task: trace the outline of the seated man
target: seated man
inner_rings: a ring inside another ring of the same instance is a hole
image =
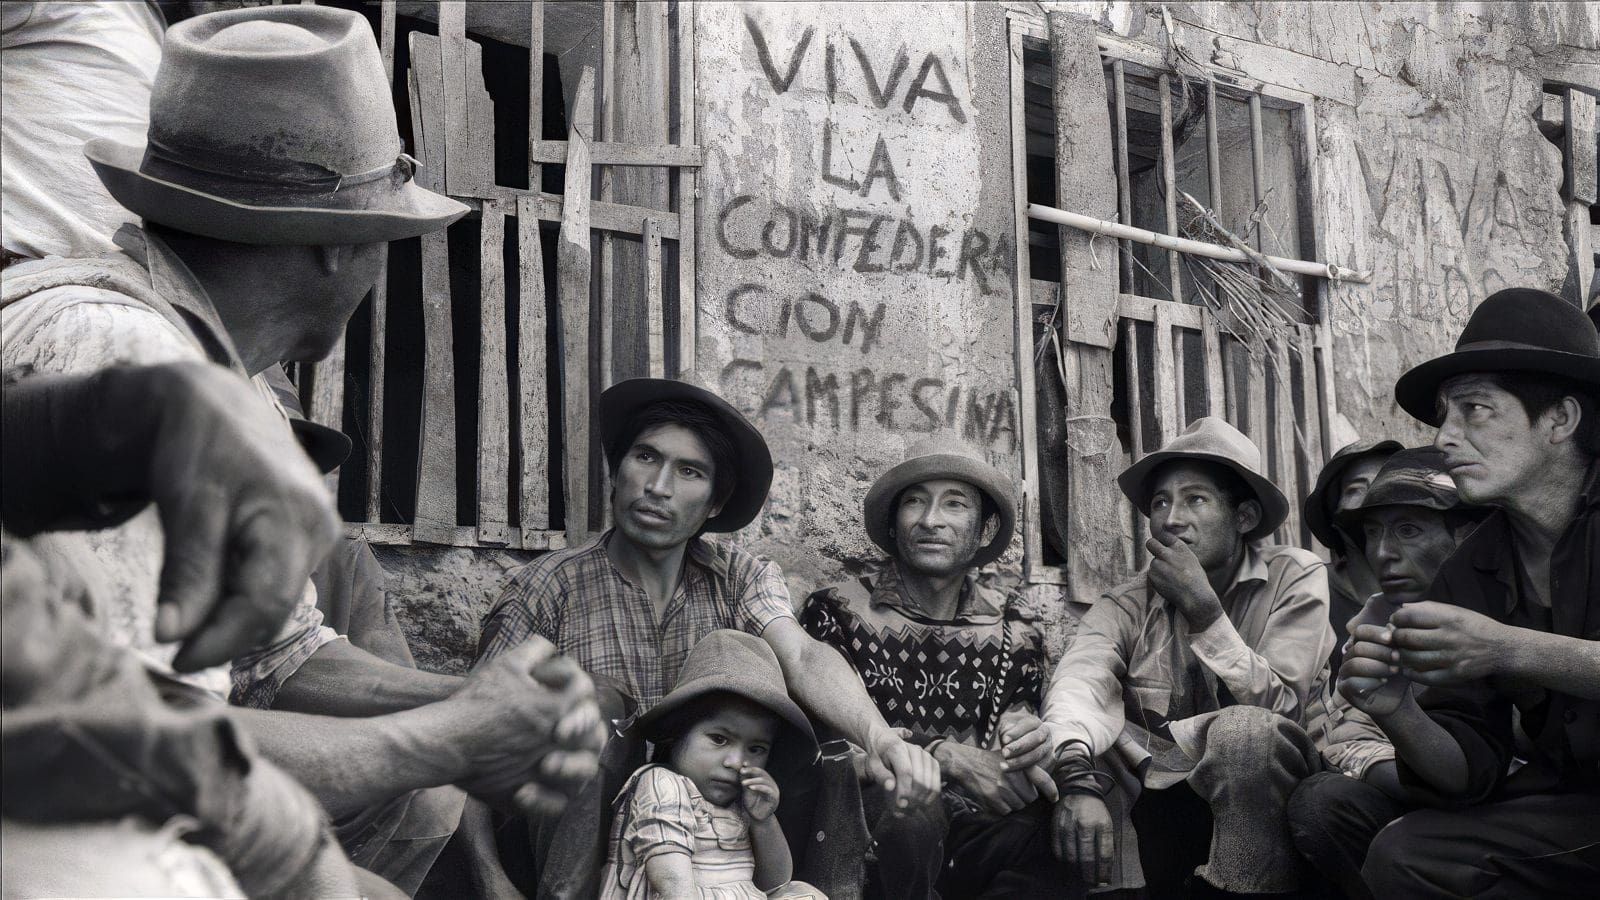
[[[864,575],[812,593],[802,613],[802,624],[813,636],[837,649],[858,673],[887,723],[908,732],[938,760],[945,779],[944,803],[919,817],[870,816],[878,865],[868,874],[880,897],[931,897],[1030,896],[1059,897],[1074,878],[1050,854],[1048,821],[1057,789],[1037,765],[1017,766],[1002,747],[1017,747],[1026,736],[1043,748],[1047,737],[1037,716],[1042,697],[1043,637],[1036,619],[1023,606],[1019,579],[983,568],[1005,553],[1014,533],[1014,483],[984,461],[976,450],[954,440],[928,439],[875,481],[865,498],[866,533],[890,558]]]
[[[1335,693],[1319,699],[1322,712],[1307,729],[1319,745],[1327,771],[1313,775],[1294,790],[1288,811],[1297,849],[1351,898],[1371,897],[1359,874],[1369,844],[1379,829],[1414,806],[1397,781],[1394,746],[1364,709],[1379,698],[1372,695]],[[1376,575],[1383,590],[1373,594],[1351,624],[1387,623],[1393,611],[1420,599],[1440,567],[1488,511],[1462,502],[1444,467],[1444,456],[1432,447],[1399,451],[1390,457],[1372,480],[1361,504],[1338,514],[1338,523]]]
[[[600,396],[598,426],[611,478],[610,508],[614,525],[582,545],[546,554],[516,572],[484,621],[477,664],[480,668],[533,635],[545,637],[598,681],[615,687],[608,715],[621,716],[623,697],[647,711],[673,684],[693,644],[713,630],[729,628],[760,636],[771,646],[801,707],[866,750],[869,774],[894,796],[893,806],[903,812],[937,801],[939,770],[933,758],[888,727],[858,679],[839,655],[807,634],[797,623],[779,567],[704,533],[737,531],[755,519],[765,501],[773,472],[770,453],[760,433],[729,403],[707,390],[680,381],[640,378],[615,384]],[[584,830],[585,852],[598,856],[601,833]],[[535,865],[542,865],[550,839],[536,836]],[[558,894],[593,894],[592,886],[552,888]],[[597,870],[573,877],[597,878]]]
[[[1350,538],[1338,523],[1339,514],[1360,505],[1376,473],[1390,455],[1401,449],[1401,444],[1392,440],[1351,443],[1334,454],[1323,467],[1302,508],[1307,528],[1330,552],[1331,564],[1328,569],[1330,600],[1330,623],[1335,635],[1335,648],[1329,664],[1336,669],[1347,637],[1346,623],[1360,611],[1369,596],[1378,591],[1377,576],[1362,553],[1350,547]]]
[[[1204,881],[1193,886],[1249,894],[1295,889],[1299,862],[1288,832],[1285,810],[1292,788],[1316,767],[1316,750],[1301,727],[1308,694],[1325,667],[1333,638],[1327,620],[1327,582],[1322,562],[1306,550],[1269,544],[1264,539],[1287,517],[1287,498],[1261,474],[1258,449],[1222,419],[1206,417],[1120,474],[1118,484],[1136,508],[1150,515],[1149,567],[1132,580],[1109,591],[1088,610],[1050,681],[1045,706],[1062,794],[1054,819],[1058,854],[1078,864],[1088,884],[1126,888],[1147,884],[1152,897],[1186,896],[1191,872]]]
[[[1506,289],[1487,298],[1470,317],[1454,352],[1412,368],[1396,383],[1396,399],[1408,413],[1439,428],[1435,443],[1464,501],[1498,507],[1442,566],[1421,601],[1401,607],[1384,624],[1359,624],[1340,674],[1342,694],[1360,702],[1395,745],[1397,777],[1408,797],[1431,808],[1410,812],[1377,833],[1361,873],[1373,895],[1380,898],[1588,896],[1600,875],[1600,606],[1600,335],[1579,309],[1556,296],[1533,289]],[[1529,742],[1519,748],[1512,729],[1516,712]]]

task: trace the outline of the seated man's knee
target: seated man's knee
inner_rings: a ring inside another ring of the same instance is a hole
[[[949,830],[948,819],[941,802],[936,802],[903,810],[892,809],[886,801],[882,807],[871,829],[874,842],[880,845],[912,848],[933,845],[943,840]]]
[[[1379,831],[1370,844],[1361,875],[1375,897],[1388,898],[1449,895],[1448,887],[1432,876],[1444,870],[1441,842],[1450,843],[1452,838],[1437,827],[1441,813],[1436,810],[1420,810],[1400,817]]]
[[[1287,813],[1291,834],[1298,849],[1304,854],[1311,855],[1326,842],[1329,836],[1326,824],[1340,806],[1346,803],[1352,789],[1361,787],[1360,782],[1339,772],[1321,772],[1311,776],[1297,786],[1290,796]]]

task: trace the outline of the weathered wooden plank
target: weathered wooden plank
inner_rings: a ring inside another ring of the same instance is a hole
[[[1331,330],[1326,324],[1315,328],[1316,341],[1315,354],[1316,359],[1319,397],[1319,414],[1321,423],[1322,459],[1326,460],[1340,448],[1334,435],[1337,410],[1334,373],[1332,367],[1333,352]]]
[[[1268,464],[1270,424],[1267,420],[1267,403],[1268,377],[1264,359],[1268,351],[1258,350],[1249,354],[1247,363],[1248,381],[1244,393],[1247,412],[1247,435],[1260,451],[1263,467]],[[1237,344],[1241,349],[1247,345]]]
[[[495,132],[493,102],[484,80],[481,45],[473,41],[468,41],[465,68],[468,128],[468,145],[469,179],[480,192],[495,182]]]
[[[1180,421],[1178,395],[1180,388],[1175,369],[1175,351],[1169,303],[1158,303],[1155,308],[1154,337],[1153,349],[1155,378],[1154,385],[1153,407],[1161,443],[1163,447],[1181,431],[1185,423]]]
[[[443,84],[443,111],[442,122],[445,132],[443,139],[447,189],[450,194],[470,194],[480,185],[472,176],[468,115],[467,42],[465,31],[465,3],[461,0],[440,0],[438,11],[441,76]]]
[[[413,540],[410,526],[384,523],[346,523],[344,531],[346,537],[380,546],[410,545]],[[534,531],[521,534],[513,533],[504,548],[541,551],[563,549],[569,546],[565,533],[557,531]],[[470,547],[484,546],[478,539],[476,528],[468,526],[439,530],[433,543],[449,546]]]
[[[413,130],[413,156],[420,162],[414,177],[419,185],[436,192],[444,192],[446,165],[444,149],[442,108],[443,87],[439,37],[413,31],[408,34],[410,69],[407,80]],[[424,117],[424,106],[431,111]]]
[[[1145,369],[1142,363],[1137,336],[1137,326],[1134,319],[1124,318],[1122,322],[1122,334],[1125,364],[1125,379],[1127,383],[1128,427],[1130,433],[1132,457],[1137,460],[1145,454],[1144,430],[1146,421],[1142,379]]]
[[[1067,411],[1067,490],[1064,498],[1045,498],[1054,503],[1066,499],[1066,509],[1057,511],[1057,519],[1065,521],[1067,564],[1071,582],[1069,596],[1087,603],[1123,574],[1126,557],[1115,476],[1124,463],[1111,412],[1114,366],[1111,349],[1069,340],[1065,360]],[[1056,122],[1057,206],[1102,216],[1117,207],[1116,182],[1105,79],[1095,39],[1097,27],[1093,18],[1052,11],[1047,16],[1056,78],[1053,93]],[[1116,269],[1093,264],[1088,235],[1068,228],[1061,235],[1062,277],[1068,303],[1115,304],[1118,289]]]
[[[396,12],[394,0],[382,0],[380,7],[380,24],[379,35],[380,53],[387,83],[392,85],[394,80],[394,71],[396,28]]]
[[[543,52],[544,42],[544,0],[530,0],[529,9],[528,133],[527,137],[529,154],[527,174],[529,191],[541,191],[542,170],[540,164],[564,162],[566,153],[565,145],[560,148],[560,156],[554,159],[543,158],[538,149],[544,144],[542,132],[543,115],[542,98],[544,86],[543,72],[544,68]],[[519,222],[523,214],[520,201],[511,201],[518,206]]]
[[[504,544],[509,542],[509,497],[510,419],[508,390],[504,246],[504,213],[499,204],[491,202],[483,205],[480,230],[480,342],[477,484],[477,528],[479,541],[484,544]]]
[[[1118,309],[1119,315],[1147,322],[1154,323],[1157,309],[1164,309],[1164,314],[1173,326],[1196,332],[1202,328],[1200,312],[1201,307],[1193,305],[1129,294],[1120,294],[1118,298]]]
[[[1263,200],[1265,195],[1265,155],[1261,100],[1258,95],[1252,94],[1248,102],[1251,140],[1253,193],[1254,203],[1257,208]],[[1254,230],[1254,245],[1257,251],[1266,252],[1264,229],[1258,226]]]
[[[696,261],[695,222],[697,199],[699,195],[697,174],[694,169],[680,168],[677,175],[678,245],[678,377],[693,377],[697,367],[697,306],[695,284]],[[677,74],[679,105],[677,112],[679,143],[684,146],[697,146],[696,95],[696,62],[695,20],[697,4],[689,0],[680,0],[676,6]],[[671,237],[664,228],[671,220],[662,221],[664,237]]]
[[[1600,190],[1600,166],[1597,162],[1597,102],[1595,96],[1568,87],[1565,91],[1565,136],[1566,178],[1562,196],[1567,202],[1565,226],[1569,247],[1569,294],[1581,308],[1587,308],[1591,283],[1595,273],[1594,254],[1590,225],[1591,211]]]
[[[665,377],[664,308],[662,293],[661,242],[659,227],[654,219],[647,219],[643,222],[645,261],[643,279],[647,324],[647,372],[649,377],[659,378]]]
[[[1214,316],[1209,309],[1201,308],[1201,329],[1202,355],[1204,363],[1205,392],[1207,401],[1206,414],[1219,417],[1227,417],[1226,409],[1222,354],[1220,337]]]
[[[1296,427],[1289,350],[1286,340],[1279,340],[1272,347],[1270,361],[1273,371],[1270,389],[1275,392],[1275,433],[1273,452],[1276,459],[1276,485],[1291,499],[1291,513],[1279,531],[1279,541],[1294,545],[1302,545],[1302,538],[1298,508],[1299,498],[1302,494],[1296,472],[1295,431]]]
[[[1206,86],[1206,128],[1209,190],[1209,202],[1212,211],[1220,214],[1222,206],[1221,177],[1216,84],[1208,79]]]
[[[1223,367],[1225,414],[1227,420],[1242,431],[1244,412],[1241,407],[1241,395],[1236,354],[1240,352],[1237,342],[1230,337],[1223,340],[1221,350]]]
[[[597,165],[640,167],[700,167],[704,165],[704,148],[697,145],[686,146],[673,144],[655,145],[613,140],[596,142],[591,146],[593,163]],[[564,161],[567,152],[565,141],[538,141],[530,150],[536,163],[559,163]]]
[[[1300,413],[1297,417],[1301,441],[1297,442],[1297,453],[1301,466],[1301,483],[1308,491],[1321,469],[1323,458],[1322,418],[1315,348],[1316,326],[1302,325],[1297,328],[1295,349],[1301,373],[1301,383],[1299,394]],[[1301,546],[1310,546],[1308,533],[1307,542]]]
[[[550,394],[546,374],[547,359],[546,284],[539,220],[533,210],[533,198],[519,198],[517,207],[519,275],[517,391],[520,405],[519,432],[521,467],[519,475],[519,518],[524,545],[530,540],[529,535],[549,529],[549,472],[548,407]]]
[[[1038,443],[1038,400],[1034,369],[1034,324],[1025,283],[1031,266],[1027,236],[1028,232],[1026,184],[1026,120],[1023,70],[1022,35],[1014,29],[1007,29],[1010,52],[1010,117],[1013,179],[1014,239],[1018,252],[1014,276],[1016,280],[1014,322],[1014,333],[1019,400],[1017,406],[1023,435],[1022,452],[1020,529],[1023,537],[1024,575],[1031,582],[1036,581],[1047,567],[1043,565],[1043,515],[1040,504],[1040,455]]]
[[[645,218],[657,217],[662,238],[685,244],[689,242],[683,235],[687,234],[692,239],[692,231],[682,232],[680,218],[664,210],[619,203],[607,203],[595,200],[589,200],[588,211],[591,227],[595,229],[628,234],[642,237],[642,223]],[[533,196],[535,213],[541,221],[562,222],[564,217],[563,195],[540,193]],[[488,199],[496,199],[509,206],[530,192],[496,186],[488,192]]]
[[[614,235],[603,230],[599,235],[595,252],[595,271],[598,276],[599,311],[598,322],[599,372],[601,390],[610,387],[614,378],[616,334],[616,285]],[[616,33],[616,3],[601,3],[600,66],[596,89],[599,101],[599,113],[592,136],[594,140],[615,140],[614,116],[617,66]],[[603,166],[598,169],[598,199],[603,202],[614,202],[614,174],[611,168]],[[592,165],[592,146],[589,150]]]
[[[384,258],[382,269],[385,275],[380,277],[370,296],[371,307],[369,347],[369,405],[367,423],[367,460],[366,521],[378,522],[381,518],[384,434],[384,415],[386,363],[387,305],[387,267],[388,249],[386,245],[382,251]]]
[[[557,258],[561,340],[563,414],[565,450],[564,467],[565,528],[570,543],[580,543],[589,533],[590,443],[590,385],[589,381],[591,253],[589,212],[592,170],[586,150],[593,128],[594,71],[586,66],[580,78],[569,128],[569,156],[565,167],[564,208]]]
[[[1179,236],[1177,216],[1175,157],[1172,135],[1173,114],[1171,93],[1170,76],[1164,72],[1158,76],[1158,89],[1160,104],[1160,161],[1163,177],[1163,195],[1165,210],[1165,232],[1173,236]],[[1171,299],[1180,303],[1183,299],[1181,269],[1181,255],[1176,251],[1169,250],[1167,254],[1168,272],[1168,287]]]
[[[1119,223],[1133,225],[1128,140],[1128,118],[1126,104],[1125,63],[1119,58],[1113,61],[1113,75],[1116,149],[1116,177],[1118,189]],[[1131,241],[1123,240],[1119,242],[1119,258],[1122,286],[1132,291],[1134,283],[1133,260],[1133,246]]]

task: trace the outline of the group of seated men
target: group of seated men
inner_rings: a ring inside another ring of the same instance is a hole
[[[1270,542],[1291,507],[1243,433],[1209,416],[1121,473],[1118,487],[1150,521],[1147,567],[1099,597],[1069,597],[1079,625],[1054,661],[1035,604],[996,562],[1013,544],[1017,486],[975,449],[942,437],[914,446],[867,491],[861,523],[885,559],[794,604],[779,567],[716,537],[757,520],[774,468],[762,434],[722,397],[686,382],[636,378],[603,393],[598,424],[610,477],[610,530],[516,570],[484,620],[477,661],[465,679],[422,672],[401,654],[369,652],[328,626],[329,600],[371,556],[340,538],[316,465],[339,456],[273,392],[281,363],[324,356],[381,272],[384,243],[442,229],[467,209],[418,186],[402,149],[371,30],[360,16],[320,6],[276,6],[199,15],[166,30],[144,143],[100,137],[83,148],[108,197],[135,220],[115,230],[116,253],[9,259],[0,288],[0,363],[4,392],[3,882],[9,895],[415,895],[457,847],[465,893],[576,897],[596,894],[612,797],[643,753],[626,725],[669,693],[696,641],[719,628],[745,631],[769,645],[794,700],[828,741],[812,767],[782,789],[796,876],[834,897],[1318,894],[1329,884],[1348,897],[1552,897],[1585,893],[1600,865],[1600,334],[1578,308],[1540,290],[1501,290],[1477,307],[1454,352],[1411,369],[1394,389],[1401,408],[1439,431],[1432,447],[1366,444],[1334,457],[1305,508],[1336,561]]]

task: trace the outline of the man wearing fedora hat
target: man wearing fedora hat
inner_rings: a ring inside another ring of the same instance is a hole
[[[580,546],[547,554],[516,571],[483,622],[477,666],[484,666],[531,635],[544,636],[600,683],[605,716],[618,720],[634,710],[648,710],[668,692],[696,641],[717,629],[740,630],[761,638],[774,650],[799,705],[867,751],[872,779],[886,786],[896,808],[905,811],[927,805],[937,797],[939,773],[934,759],[887,726],[857,677],[837,654],[808,635],[797,622],[779,566],[707,534],[737,531],[755,520],[765,502],[773,473],[771,454],[761,433],[726,400],[696,385],[669,379],[635,378],[614,385],[600,396],[598,428],[611,478],[610,509],[613,526]],[[550,855],[548,827],[534,835],[536,868]],[[562,826],[553,841],[576,831]],[[583,853],[594,851],[585,832]]]
[[[1150,517],[1149,566],[1132,580],[1107,592],[1087,610],[1047,689],[1044,719],[1051,730],[1056,776],[1062,792],[1055,818],[1057,853],[1078,865],[1086,884],[1119,887],[1148,886],[1152,896],[1282,892],[1296,888],[1298,864],[1284,813],[1290,792],[1316,765],[1316,749],[1301,727],[1308,695],[1326,665],[1333,639],[1327,620],[1327,580],[1322,562],[1308,551],[1265,542],[1286,517],[1289,502],[1261,472],[1259,450],[1221,418],[1204,417],[1160,449],[1143,457],[1119,475],[1118,484],[1136,508]]]
[[[1289,817],[1297,848],[1350,899],[1372,896],[1359,874],[1371,839],[1386,824],[1416,806],[1397,782],[1394,746],[1367,711],[1389,697],[1353,691],[1349,679],[1338,682],[1351,694],[1323,690],[1313,701],[1308,731],[1318,743],[1327,770],[1313,775],[1297,787],[1290,801]],[[1432,446],[1396,451],[1374,475],[1361,503],[1338,514],[1339,530],[1350,538],[1352,551],[1363,554],[1380,584],[1351,623],[1385,623],[1396,609],[1421,599],[1440,567],[1490,510],[1464,503],[1444,468],[1444,455]]]
[[[1386,622],[1357,624],[1340,676],[1342,691],[1366,699],[1368,710],[1395,746],[1397,779],[1409,798],[1429,807],[1403,816],[1377,834],[1361,872],[1374,897],[1577,896],[1591,892],[1600,870],[1600,589],[1600,335],[1578,307],[1542,290],[1514,288],[1496,292],[1474,310],[1453,352],[1406,371],[1395,387],[1396,400],[1410,415],[1439,428],[1434,444],[1463,499],[1496,508],[1443,565],[1421,600],[1396,610]],[[1519,714],[1523,741],[1514,738],[1513,714]]]
[[[111,196],[144,223],[117,231],[118,255],[79,259],[50,258],[7,266],[0,285],[0,365],[8,381],[42,374],[92,372],[119,365],[207,359],[254,383],[258,414],[286,432],[290,427],[262,374],[281,361],[318,359],[334,345],[354,309],[382,273],[384,243],[443,228],[467,209],[416,184],[401,145],[374,35],[361,15],[328,7],[294,6],[235,10],[192,18],[168,30],[151,97],[147,142],[138,146],[107,137],[89,141],[83,150]],[[184,586],[215,581],[215,566],[200,560],[188,583],[170,576],[184,566],[163,566],[163,530],[192,527],[148,511],[107,532],[63,534],[60,548],[99,583],[95,612],[117,642],[136,648],[157,669],[178,675],[203,703],[227,695],[238,705],[228,714],[253,734],[263,753],[306,784],[346,831],[352,856],[414,881],[447,838],[460,808],[424,809],[414,791],[455,783],[506,799],[521,785],[563,788],[561,773],[524,766],[518,781],[501,764],[558,746],[573,753],[577,771],[593,765],[597,731],[554,742],[548,726],[566,715],[597,720],[586,678],[567,663],[542,661],[548,649],[530,645],[494,671],[464,681],[387,663],[348,645],[322,624],[309,581],[285,577],[272,601],[293,609],[280,630],[256,635],[253,650],[232,658],[170,643],[196,627]],[[249,515],[215,504],[197,504],[211,516]],[[508,684],[542,684],[548,674],[550,690],[510,691]]]
[[[1340,514],[1361,504],[1370,483],[1384,462],[1403,445],[1392,440],[1352,442],[1334,453],[1322,468],[1302,507],[1303,518],[1312,535],[1330,551],[1331,563],[1328,570],[1330,600],[1330,622],[1335,634],[1335,646],[1329,665],[1336,669],[1340,661],[1341,649],[1347,637],[1346,623],[1361,610],[1367,598],[1378,590],[1377,578],[1361,552],[1352,552],[1349,539],[1337,522]]]
[[[952,438],[934,437],[910,447],[904,460],[881,475],[868,490],[864,505],[867,535],[889,558],[861,575],[812,593],[801,614],[806,630],[848,659],[887,722],[927,748],[940,764],[945,784],[943,803],[910,817],[881,815],[873,792],[866,795],[877,859],[868,883],[882,897],[1061,896],[1069,875],[1050,855],[1048,825],[1056,785],[1039,765],[1047,736],[1038,718],[1045,661],[1040,623],[1024,606],[1019,579],[987,567],[1004,553],[1014,536],[1016,486],[969,445]]]

